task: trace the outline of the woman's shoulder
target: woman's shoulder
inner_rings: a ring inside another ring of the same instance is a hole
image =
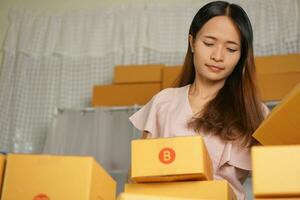
[[[187,86],[182,87],[166,88],[162,90],[153,97],[153,100],[157,103],[167,102],[171,101],[175,99],[180,95],[182,95],[185,90]]]
[[[169,109],[173,106],[176,101],[178,101],[178,98],[181,93],[181,91],[185,91],[181,88],[168,88],[162,90],[155,95],[151,100],[138,111],[132,115],[129,119],[136,128],[142,131],[147,131],[151,133],[153,138],[154,137],[158,137],[161,133],[160,132],[160,126],[164,126],[164,124],[162,123],[157,123],[159,122],[167,116],[170,115]]]

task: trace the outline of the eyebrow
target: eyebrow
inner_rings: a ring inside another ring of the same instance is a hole
[[[235,44],[233,45],[241,46],[239,44],[233,41],[226,41],[226,43]],[[205,38],[209,38],[215,40],[216,40],[218,39],[212,36],[204,36]]]

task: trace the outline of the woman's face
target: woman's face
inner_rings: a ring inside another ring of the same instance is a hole
[[[199,79],[206,81],[210,81],[217,82],[221,81],[224,82],[234,69],[240,58],[241,51],[240,36],[239,31],[235,25],[228,16],[217,16],[209,20],[198,32],[195,39],[190,34],[189,39],[190,45],[194,54],[193,59],[195,67],[196,75],[196,80]]]

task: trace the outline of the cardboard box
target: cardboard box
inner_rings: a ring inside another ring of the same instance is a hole
[[[254,133],[253,137],[258,140],[261,144],[266,145],[275,145],[296,144],[300,144],[300,113],[300,82],[282,101],[280,104],[275,107],[269,115],[262,123]]]
[[[163,73],[162,84],[162,89],[169,88],[169,87],[173,87],[175,80],[179,77],[182,67],[183,66],[167,66],[169,67],[164,67],[163,70],[162,75]]]
[[[224,180],[217,181],[200,181],[178,182],[158,183],[136,184],[125,184],[125,192],[130,193],[148,195],[154,195],[164,197],[168,197],[173,196],[179,198],[190,198],[210,200],[232,200],[236,199],[235,195],[230,187],[228,182]]]
[[[93,91],[93,106],[125,106],[137,104],[139,105],[143,105],[147,103],[155,94],[159,92],[161,88],[161,84],[159,83],[146,83],[144,84],[126,84],[94,86]]]
[[[210,180],[213,178],[212,173],[212,164],[203,140],[202,136],[190,136],[186,137],[180,137],[137,140],[133,140],[131,144],[131,152],[132,156],[131,161],[131,179],[136,182],[154,182],[192,180]]]
[[[3,186],[2,197],[3,200],[36,200],[40,199],[69,200],[96,200],[101,199],[114,200],[116,193],[116,183],[102,167],[91,157],[75,157],[40,155],[29,155],[11,154],[7,156],[7,163]]]
[[[255,198],[255,200],[300,200],[300,197],[287,197],[285,198]]]
[[[257,70],[258,84],[261,94],[262,100],[266,101],[275,100],[281,100],[296,84],[300,82],[300,54],[290,54],[288,55],[282,55],[270,56],[256,57],[255,62]]]
[[[2,185],[4,173],[5,167],[5,156],[1,154],[0,155],[0,197],[1,195]]]
[[[290,54],[286,55],[266,56],[255,57],[255,62],[257,70],[258,86],[261,92],[262,99],[265,101],[275,100],[279,100],[283,98],[296,84],[300,82],[300,54]],[[165,67],[163,70],[163,81],[162,88],[172,87],[172,85],[176,79],[180,74],[181,70],[181,66],[176,66],[174,67]]]
[[[254,147],[252,148],[253,190],[255,197],[300,197],[300,145],[289,145],[285,146],[266,146]]]
[[[168,196],[163,196],[165,197],[154,195],[147,195],[139,194],[125,193],[121,193],[118,197],[117,199],[120,200],[197,200],[199,199],[191,198],[184,198]]]
[[[115,67],[114,70],[114,84],[141,83],[161,83],[162,79],[162,70],[164,66],[163,64],[148,64],[146,65],[120,65]]]

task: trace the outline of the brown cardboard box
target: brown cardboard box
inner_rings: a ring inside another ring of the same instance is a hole
[[[236,197],[230,186],[228,182],[224,180],[220,180],[216,181],[198,181],[178,182],[158,183],[136,184],[125,184],[125,193],[149,195],[161,196],[161,199],[168,197],[187,198],[191,198],[207,200],[235,200]]]
[[[264,56],[255,58],[255,62],[257,70],[258,84],[259,89],[261,93],[262,99],[265,101],[277,100],[281,100],[296,84],[300,82],[300,54],[290,54],[288,55]],[[174,82],[179,75],[181,71],[181,67],[178,66],[174,67],[165,67],[163,70],[163,79],[162,88],[171,87]]]
[[[4,200],[36,200],[40,199],[67,200],[97,200],[101,199],[110,200],[114,200],[116,193],[116,183],[104,169],[91,157],[82,157],[38,155],[31,155],[9,154],[7,157],[7,163],[3,185],[2,198]]]
[[[270,197],[276,198],[285,197],[300,197],[300,145],[287,145],[285,146],[257,146],[252,148],[252,158],[253,192],[255,197],[259,197],[263,198]]]
[[[173,85],[175,81],[178,77],[180,74],[182,67],[180,66],[167,66],[169,67],[164,67],[163,70],[162,75],[163,73],[162,83],[162,87],[163,89],[171,87],[173,87]]]
[[[131,163],[131,179],[136,182],[157,182],[185,180],[212,180],[212,164],[203,140],[202,136],[188,136],[184,137],[163,138],[142,140],[133,140],[131,146],[131,152],[132,156]]]
[[[162,79],[162,70],[164,66],[163,64],[148,64],[146,65],[119,65],[115,67],[114,72],[114,84],[141,83],[161,83]]]
[[[273,145],[296,144],[300,144],[300,111],[300,82],[282,101],[279,105],[277,105],[254,133],[253,136],[256,139],[263,145]]]
[[[147,103],[155,94],[159,92],[161,88],[161,84],[159,83],[146,83],[144,84],[125,84],[94,86],[93,91],[93,106],[121,106],[132,105],[136,104],[143,105]]]
[[[150,195],[137,194],[129,193],[121,193],[118,197],[117,199],[120,200],[200,200],[197,198],[184,198],[172,196],[168,196]]]
[[[255,60],[257,71],[258,81],[258,85],[261,92],[261,96],[264,101],[277,100],[281,100],[296,84],[300,82],[300,54],[291,54],[287,55],[282,55],[270,56],[256,57]]]
[[[4,174],[5,166],[5,160],[6,160],[4,155],[0,154],[0,194],[1,196],[2,184]]]
[[[281,198],[255,198],[255,200],[300,200],[300,197],[284,197],[286,198],[283,197]]]

